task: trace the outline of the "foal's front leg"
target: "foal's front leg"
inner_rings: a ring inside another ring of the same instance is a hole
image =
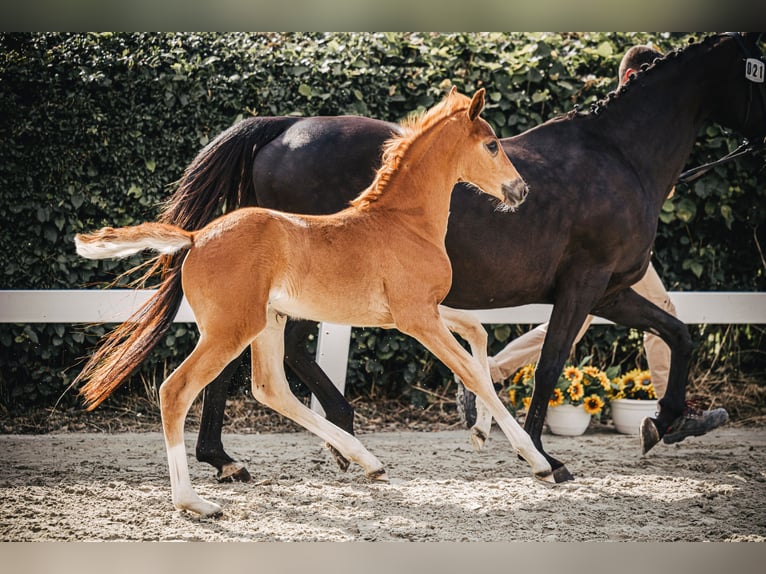
[[[439,306],[440,315],[452,332],[456,333],[469,343],[473,357],[484,367],[483,377],[491,380],[488,362],[487,345],[487,333],[482,324],[467,312],[444,306]],[[492,416],[489,410],[483,401],[477,398],[475,401],[476,419],[471,429],[470,441],[476,450],[482,450],[491,430]]]
[[[535,476],[545,482],[556,482],[547,459],[535,447],[530,437],[519,425],[504,406],[496,394],[491,382],[487,365],[482,365],[458,343],[436,309],[423,313],[422,308],[402,315],[408,319],[406,324],[398,323],[396,327],[417,339],[449,368],[464,381],[465,385],[483,401],[519,455],[529,463]]]

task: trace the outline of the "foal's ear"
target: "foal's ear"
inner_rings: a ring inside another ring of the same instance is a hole
[[[472,121],[478,117],[482,110],[484,106],[485,100],[485,89],[481,87],[474,95],[471,101],[468,112],[469,118]]]

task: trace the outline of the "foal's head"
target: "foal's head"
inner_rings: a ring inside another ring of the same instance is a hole
[[[485,89],[478,90],[472,98],[459,94],[454,87],[445,99],[422,115],[411,117],[401,124],[401,133],[386,142],[381,165],[371,186],[351,203],[357,206],[369,205],[378,200],[403,163],[409,163],[404,158],[423,160],[423,149],[433,150],[436,141],[441,147],[438,154],[431,153],[427,161],[433,162],[437,170],[456,169],[457,177],[453,183],[461,181],[501,201],[500,209],[513,210],[524,201],[527,194],[527,186],[504,152],[496,135],[488,123],[478,116],[484,107]],[[413,152],[412,147],[419,147],[420,153]]]
[[[459,180],[502,201],[500,209],[515,210],[526,198],[528,191],[527,185],[504,152],[498,139],[490,125],[479,116],[484,106],[485,89],[479,89],[471,99],[457,93],[454,87],[445,101],[445,105],[465,106],[465,113],[456,113],[456,118],[464,124],[465,136],[461,142],[462,148],[459,157]]]

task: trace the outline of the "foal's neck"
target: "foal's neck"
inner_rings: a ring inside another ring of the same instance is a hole
[[[420,235],[430,235],[443,242],[446,231],[452,190],[458,179],[458,165],[461,151],[460,146],[454,143],[459,136],[453,133],[455,122],[448,122],[434,133],[413,142],[402,159],[396,171],[391,174],[383,189],[377,195],[374,201],[360,204],[357,209],[368,212],[384,212],[389,216],[393,215],[417,228]]]

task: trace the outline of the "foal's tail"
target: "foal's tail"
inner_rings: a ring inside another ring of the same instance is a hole
[[[88,410],[93,410],[124,382],[159,342],[171,324],[183,297],[181,285],[181,266],[166,274],[156,293],[132,316],[104,338],[72,385],[85,381],[80,391]],[[135,227],[115,228],[107,227],[91,234],[78,234],[75,238],[77,253],[86,258],[95,259],[129,256],[144,249],[150,249],[165,254],[175,254],[189,249],[193,244],[193,233],[171,225],[159,223],[146,223]]]
[[[220,134],[201,150],[184,172],[174,192],[165,204],[158,221],[187,230],[200,229],[224,212],[246,205],[258,205],[253,182],[253,163],[259,150],[282,133],[300,118],[292,117],[255,117],[243,120]],[[143,285],[160,271],[161,282],[157,291],[132,317],[104,338],[99,347],[72,384],[85,383],[80,391],[90,411],[94,409],[124,382],[162,339],[169,328],[182,301],[181,276],[185,239],[179,229],[170,234],[174,237],[165,243],[160,255],[147,262],[148,269],[135,285]],[[130,243],[122,242],[119,247],[98,236],[107,232],[103,230],[91,236],[90,240],[80,237],[84,257],[118,257],[130,254]],[[111,252],[97,248],[98,241],[111,244]],[[135,251],[145,248],[157,248],[156,244],[145,243]]]

